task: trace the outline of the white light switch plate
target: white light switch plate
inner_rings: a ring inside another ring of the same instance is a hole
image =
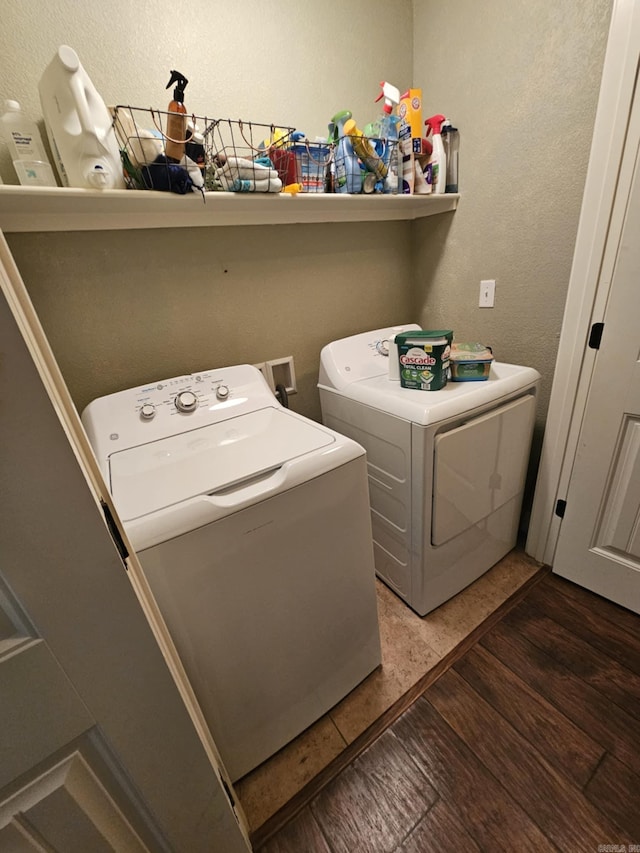
[[[484,308],[490,308],[494,307],[495,293],[495,280],[482,280],[480,283],[479,307]]]

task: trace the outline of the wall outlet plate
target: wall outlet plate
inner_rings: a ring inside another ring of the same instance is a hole
[[[284,385],[287,394],[292,394],[297,392],[293,356],[289,356],[267,361],[266,365],[271,374],[272,387],[274,391],[278,384]]]

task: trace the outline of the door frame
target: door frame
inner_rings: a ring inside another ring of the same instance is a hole
[[[632,114],[640,56],[640,2],[636,0],[614,0],[588,168],[546,423],[545,432],[525,552],[552,567],[562,519],[556,513],[556,503],[566,497],[575,457],[596,354],[588,345],[591,325],[603,319],[615,256],[622,229],[640,131],[640,116]]]

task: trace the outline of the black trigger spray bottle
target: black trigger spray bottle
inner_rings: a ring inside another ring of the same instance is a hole
[[[173,100],[169,103],[168,110],[165,144],[165,153],[167,157],[177,162],[181,161],[185,152],[187,122],[186,115],[187,111],[184,102],[184,93],[188,80],[178,71],[172,69],[170,81],[165,88],[169,89],[174,83]]]

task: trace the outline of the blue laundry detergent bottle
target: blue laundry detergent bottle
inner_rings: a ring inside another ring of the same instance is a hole
[[[347,110],[338,113],[332,118],[329,127],[329,140],[336,143],[335,154],[335,193],[360,193],[362,188],[362,177],[363,173],[358,159],[354,151],[351,139],[345,132],[345,123],[352,118],[351,112]]]

